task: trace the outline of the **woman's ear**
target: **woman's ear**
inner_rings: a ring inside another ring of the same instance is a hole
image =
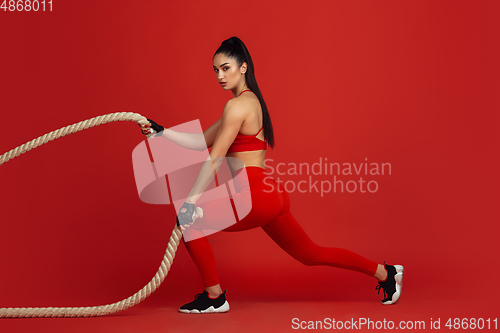
[[[244,62],[241,67],[241,73],[242,75],[246,73],[247,69],[247,64],[248,63]]]

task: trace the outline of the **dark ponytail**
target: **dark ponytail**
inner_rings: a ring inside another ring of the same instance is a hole
[[[245,74],[246,76],[246,81],[248,88],[252,90],[258,98],[260,102],[262,110],[264,134],[269,145],[274,149],[274,134],[270,116],[261,92],[256,81],[254,67],[252,59],[243,41],[237,37],[232,37],[222,42],[220,46],[215,53],[214,56],[221,53],[235,60],[239,67],[246,61],[248,68]]]

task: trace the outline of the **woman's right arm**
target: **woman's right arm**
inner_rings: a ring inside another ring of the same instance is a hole
[[[209,148],[212,146],[219,131],[221,122],[221,118],[209,127],[203,134],[199,133],[186,133],[174,131],[170,129],[164,129],[164,130],[161,136],[185,148],[195,150],[203,151],[207,148]]]
[[[211,125],[208,129],[204,131],[204,137],[208,148],[212,147],[213,144],[217,135],[220,130],[222,120],[222,116],[221,118]]]

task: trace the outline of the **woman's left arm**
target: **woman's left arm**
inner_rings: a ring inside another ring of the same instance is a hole
[[[246,111],[241,101],[231,99],[225,104],[221,122],[221,126],[213,144],[209,157],[203,164],[196,181],[186,201],[191,204],[195,204],[204,191],[214,178],[215,175],[218,171],[228,150],[238,133],[246,117]]]

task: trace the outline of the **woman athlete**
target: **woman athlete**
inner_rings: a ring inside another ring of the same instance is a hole
[[[403,266],[395,265],[379,264],[346,249],[319,246],[312,241],[297,222],[290,212],[289,194],[273,180],[273,191],[269,190],[269,177],[266,173],[264,163],[267,145],[274,149],[274,139],[272,123],[265,103],[255,78],[252,59],[244,43],[236,36],[223,41],[213,57],[213,66],[217,79],[223,90],[231,90],[233,97],[224,106],[222,117],[202,133],[208,147],[212,147],[210,154],[212,161],[209,173],[215,173],[220,165],[217,161],[228,156],[227,163],[233,174],[236,193],[231,199],[233,206],[246,205],[252,208],[248,215],[227,228],[221,227],[225,232],[240,231],[260,227],[284,250],[297,260],[308,266],[325,265],[357,271],[376,278],[378,282],[376,290],[382,289],[384,294],[383,304],[395,304],[400,297],[402,288]],[[177,218],[184,234],[183,241],[201,275],[205,288],[202,293],[196,295],[194,301],[181,306],[179,311],[186,313],[205,313],[228,312],[229,305],[220,285],[211,248],[202,230],[216,229],[221,217],[216,202],[210,202],[200,206],[203,210],[203,217],[198,216],[195,204],[209,181],[200,174],[193,188],[180,210]],[[161,136],[185,147],[190,134],[175,132],[149,120],[153,129]],[[243,169],[241,164],[231,162],[231,160],[243,161],[248,177],[248,183],[240,183],[236,177]],[[147,134],[152,130],[145,128],[142,133]],[[267,176],[267,184],[263,182]]]

